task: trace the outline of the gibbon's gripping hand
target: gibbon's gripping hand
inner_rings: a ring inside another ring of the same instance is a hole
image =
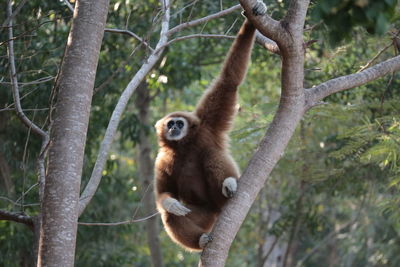
[[[182,205],[179,201],[173,198],[169,197],[165,199],[164,199],[162,203],[163,208],[168,212],[178,216],[184,216],[190,212],[191,212],[191,210]]]
[[[237,183],[236,179],[232,177],[227,177],[223,182],[222,189],[222,193],[225,197],[230,198],[236,193],[237,187]]]
[[[266,14],[267,10],[267,8],[266,4],[259,0],[258,0],[252,9],[252,11],[253,15],[257,16]]]

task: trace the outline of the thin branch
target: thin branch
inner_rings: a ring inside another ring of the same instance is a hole
[[[158,51],[158,50],[163,49],[168,46],[175,42],[189,39],[198,38],[207,38],[226,39],[230,39],[234,40],[235,38],[235,36],[231,36],[222,34],[194,34],[190,35],[178,37],[169,41],[163,46],[156,50],[156,54]]]
[[[169,36],[182,30],[189,27],[195,26],[213,19],[221,17],[231,13],[237,10],[241,9],[240,5],[236,5],[234,6],[216,13],[205,17],[188,22],[186,22],[176,26],[175,27],[168,31],[168,36]]]
[[[159,214],[159,212],[157,212],[155,213],[150,215],[146,217],[138,219],[133,219],[125,221],[112,223],[94,223],[82,222],[78,222],[79,225],[90,226],[114,226],[130,224],[134,223],[141,222],[145,221]]]
[[[337,230],[335,230],[331,232],[326,236],[318,243],[304,256],[297,262],[296,267],[298,267],[302,266],[305,261],[313,255],[323,246],[330,241],[333,237],[337,235],[342,231],[352,225],[356,222],[356,219],[353,220],[343,225]]]
[[[105,32],[118,33],[125,34],[130,36],[134,38],[140,42],[144,45],[152,52],[154,52],[154,49],[143,39],[136,34],[128,30],[114,29],[110,28],[106,28],[105,31]]]
[[[24,113],[21,106],[20,99],[18,84],[16,69],[15,62],[14,50],[12,20],[11,18],[8,23],[9,28],[8,29],[8,37],[10,40],[8,43],[8,54],[10,69],[10,77],[12,84],[12,88],[14,101],[17,115],[23,124],[29,128],[31,128],[34,133],[42,137],[47,136],[47,133],[40,128],[31,121],[29,119]],[[12,5],[11,1],[8,1],[7,12],[8,17],[12,17]]]
[[[43,77],[38,79],[34,81],[28,82],[20,82],[17,84],[21,87],[27,86],[30,85],[35,85],[43,83],[45,83],[54,79],[54,77],[50,76],[46,76],[48,77]],[[14,84],[11,82],[7,82],[7,81],[5,82],[0,82],[0,84],[10,85]]]
[[[0,220],[3,220],[12,221],[24,224],[28,226],[32,229],[33,229],[33,218],[29,216],[22,213],[11,212],[3,210],[0,210]]]
[[[18,203],[9,198],[1,196],[0,195],[0,199],[10,202],[10,203],[14,205],[12,206],[23,207],[34,206],[38,206],[41,204],[39,203],[34,203],[24,204]]]
[[[319,85],[306,90],[306,108],[308,109],[312,107],[321,100],[326,97],[334,93],[362,85],[368,82],[372,81],[381,77],[389,73],[400,70],[400,55],[392,58],[357,73],[339,77],[327,81]]]
[[[20,11],[27,1],[28,0],[22,0],[16,8],[12,14],[8,15],[8,16],[4,22],[3,21],[2,28],[4,28],[8,26],[8,27],[12,27],[13,26],[9,26],[9,22],[13,19],[15,18],[15,17]]]
[[[163,16],[159,42],[157,44],[155,50],[137,72],[123,92],[114,110],[101,145],[99,153],[89,181],[84,190],[81,196],[79,206],[79,215],[81,215],[94,195],[101,180],[102,175],[102,171],[107,160],[107,157],[119,123],[123,112],[125,109],[130,98],[140,83],[151,70],[161,57],[163,50],[159,48],[164,46],[168,41],[168,35],[170,15],[170,7],[169,0],[160,0],[163,12]]]
[[[382,49],[368,62],[363,66],[361,68],[358,72],[360,72],[366,69],[372,65],[375,60],[389,48],[393,45],[393,41],[390,43]]]
[[[70,10],[70,11],[74,12],[74,7],[70,4],[68,0],[64,0],[64,2]]]

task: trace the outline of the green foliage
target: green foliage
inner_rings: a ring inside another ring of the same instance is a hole
[[[386,33],[390,26],[398,17],[395,12],[397,3],[397,0],[348,0],[344,1],[338,0],[322,0],[314,2],[316,3],[312,9],[312,15],[317,22],[322,21],[327,26],[328,32],[328,37],[331,44],[337,44],[344,39],[349,40],[353,35],[352,28],[360,26],[366,29],[369,33],[374,34],[382,35]]]

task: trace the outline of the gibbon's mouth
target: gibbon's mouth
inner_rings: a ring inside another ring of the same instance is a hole
[[[169,135],[172,137],[176,137],[180,135],[181,131],[178,129],[170,129],[169,131]]]

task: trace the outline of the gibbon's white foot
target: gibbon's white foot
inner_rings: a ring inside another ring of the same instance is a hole
[[[213,239],[211,235],[207,233],[203,233],[200,237],[199,242],[199,247],[203,249],[207,244],[213,240]]]
[[[252,10],[252,13],[256,16],[262,15],[266,14],[267,10],[267,8],[266,4],[261,1],[257,1]]]
[[[178,216],[184,216],[190,212],[192,211],[183,205],[177,200],[173,198],[169,197],[165,199],[164,199],[162,203],[163,208],[170,213],[171,213]]]
[[[232,177],[228,177],[223,181],[222,192],[222,193],[225,197],[230,198],[233,196],[237,189],[237,183],[236,179]]]

